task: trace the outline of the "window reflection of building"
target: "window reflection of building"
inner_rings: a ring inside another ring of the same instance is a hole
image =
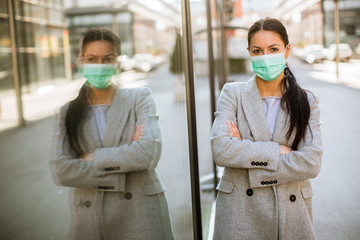
[[[12,80],[11,61],[11,47],[9,27],[9,19],[7,3],[6,1],[1,1],[0,6],[0,90],[12,88],[13,84]]]
[[[354,49],[358,46],[360,46],[360,1],[356,0],[339,0],[340,28],[340,42],[347,43]],[[326,46],[328,46],[333,43],[335,43],[334,22],[334,0],[322,0],[324,16],[324,42]]]
[[[67,65],[69,65],[68,43],[66,25],[64,22],[64,9],[62,0],[39,0],[35,1],[25,0],[2,0],[0,3],[0,110],[0,129],[8,127],[15,126],[16,119],[18,119],[18,126],[24,126],[24,119],[35,114],[39,107],[33,106],[35,101],[24,101],[24,107],[22,103],[22,94],[27,93],[34,95],[42,86],[55,85],[60,80],[70,79],[71,77]],[[23,116],[23,107],[26,108],[26,117]]]
[[[110,29],[119,35],[121,43],[122,54],[132,57],[137,53],[151,53],[154,55],[162,54],[169,55],[175,42],[175,35],[174,28],[179,28],[179,23],[180,11],[159,1],[105,1],[101,2],[97,1],[90,1],[87,3],[81,0],[76,1],[65,1],[67,19],[70,38],[72,60],[78,58],[79,41],[83,33],[88,29],[92,27],[104,27]]]
[[[20,67],[19,76],[24,91],[29,92],[34,90],[38,87],[53,82],[57,79],[66,77],[65,65],[64,44],[63,34],[66,27],[64,21],[62,4],[62,0],[42,1],[29,1],[17,0],[14,7],[15,11],[16,28],[15,32],[18,40],[17,46],[18,52],[18,63]],[[2,24],[2,32],[8,32],[8,26],[5,26],[9,20],[8,18],[1,18]],[[7,6],[2,5],[2,10],[6,10]],[[7,87],[1,84],[1,88],[8,88],[9,84]],[[6,36],[9,40],[9,35]],[[6,1],[1,2],[6,3]],[[11,81],[11,79],[6,81]]]

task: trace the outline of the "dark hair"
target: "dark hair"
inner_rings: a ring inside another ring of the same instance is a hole
[[[310,111],[310,107],[306,91],[299,86],[294,75],[287,65],[284,71],[284,78],[282,82],[285,89],[281,102],[281,107],[289,114],[290,118],[290,125],[286,135],[288,141],[292,133],[296,131],[295,137],[291,147],[294,150],[296,150],[300,141],[305,137],[306,130],[309,125]],[[248,32],[248,45],[250,46],[251,39],[255,33],[261,30],[271,31],[279,34],[285,45],[286,46],[289,42],[287,32],[283,24],[279,20],[272,18],[266,18],[259,20],[252,25]]]
[[[89,104],[88,100],[89,92],[89,88],[84,84],[81,88],[78,95],[74,100],[70,101],[66,115],[65,122],[66,132],[70,147],[78,156],[84,155],[84,151],[81,147],[80,142],[80,138],[85,145],[86,142],[82,135],[82,124],[86,118],[88,110],[87,107]],[[81,52],[84,52],[86,45],[91,42],[95,41],[104,40],[109,42],[113,45],[118,55],[120,52],[120,41],[119,37],[109,30],[101,28],[93,28],[84,34],[81,46]]]

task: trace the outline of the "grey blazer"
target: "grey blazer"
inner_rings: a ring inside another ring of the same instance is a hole
[[[155,106],[151,92],[148,88],[139,88],[135,89],[118,89],[109,111],[103,145],[98,131],[94,114],[90,114],[84,123],[83,132],[84,139],[80,143],[86,153],[94,152],[94,162],[81,161],[70,149],[66,136],[65,120],[68,104],[62,107],[58,118],[55,122],[50,167],[54,181],[58,185],[71,187],[69,198],[71,216],[70,231],[70,239],[173,239],[166,199],[164,194],[165,188],[161,182],[155,170],[161,154],[161,138]],[[143,124],[144,126],[140,140],[136,142],[132,141],[136,126]]]
[[[247,239],[292,240],[315,239],[312,223],[312,210],[311,201],[313,194],[311,183],[309,179],[317,176],[321,168],[322,148],[320,126],[320,115],[318,98],[308,92],[308,98],[311,109],[309,123],[311,130],[307,130],[305,138],[300,143],[297,150],[285,155],[280,155],[279,144],[291,147],[294,137],[294,133],[287,142],[286,135],[289,126],[288,115],[280,106],[276,122],[272,141],[270,141],[270,134],[260,94],[257,87],[255,76],[246,83],[230,83],[225,85],[218,100],[218,107],[215,120],[213,124],[211,140],[214,161],[220,166],[225,167],[223,176],[217,188],[219,192],[216,205],[215,231],[214,239]],[[236,122],[241,134],[242,140],[231,137],[227,128],[227,120]]]

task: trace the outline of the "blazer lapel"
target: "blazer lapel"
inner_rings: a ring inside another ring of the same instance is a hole
[[[270,141],[270,133],[269,131],[261,96],[258,90],[256,81],[255,76],[247,82],[245,89],[241,96],[242,103],[242,107],[244,111],[248,123],[254,138],[257,141]]]
[[[129,96],[129,90],[125,89],[118,89],[111,106],[109,110],[108,119],[103,141],[104,147],[111,147],[118,143],[119,139],[120,139],[128,118],[130,112],[131,106],[131,99]]]

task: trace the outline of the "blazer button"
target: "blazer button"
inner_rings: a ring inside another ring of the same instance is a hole
[[[103,189],[103,186],[98,186],[98,189]]]
[[[269,164],[266,162],[265,161],[264,166],[267,166]]]
[[[116,170],[120,170],[120,167],[119,166],[114,169]]]
[[[255,162],[252,161],[251,164],[253,167],[255,164]]]
[[[89,208],[91,207],[91,202],[90,201],[86,201],[85,204],[86,207]]]
[[[261,185],[265,185],[266,184],[265,181],[261,181]]]
[[[103,170],[108,171],[109,171],[109,168],[106,168]]]
[[[274,180],[274,184],[277,184],[279,182],[276,180]]]
[[[269,184],[273,184],[274,182],[273,181],[269,181]]]
[[[125,199],[130,200],[132,198],[132,194],[129,192],[128,191],[125,195]]]
[[[247,189],[246,193],[248,196],[252,196],[253,194],[253,190],[251,189]]]
[[[290,198],[289,198],[291,202],[295,202],[296,200],[296,196],[294,195],[290,195]]]

